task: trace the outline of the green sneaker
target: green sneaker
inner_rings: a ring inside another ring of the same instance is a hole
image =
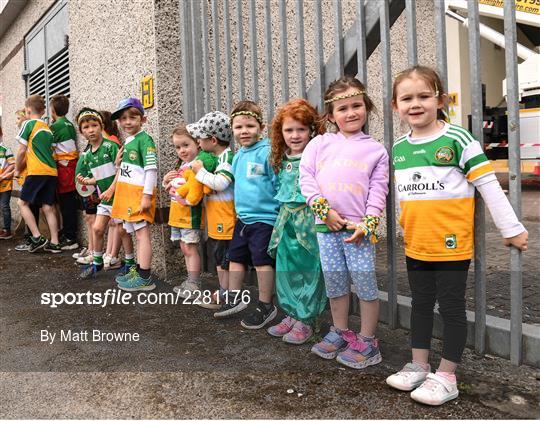
[[[137,265],[127,266],[129,265],[124,265],[120,270],[118,274],[114,280],[118,283],[123,283],[135,276],[138,276]]]
[[[127,281],[118,283],[118,287],[122,290],[127,291],[150,291],[156,288],[156,286],[152,281],[151,277],[147,278],[148,279],[142,278],[136,271],[136,275],[128,279]]]
[[[43,248],[48,244],[48,240],[45,237],[41,236],[37,238],[31,237],[30,238],[30,245],[28,249],[29,253],[33,253]]]
[[[56,244],[49,241],[43,248],[44,251],[50,252],[55,254],[63,252],[62,251],[60,244]]]

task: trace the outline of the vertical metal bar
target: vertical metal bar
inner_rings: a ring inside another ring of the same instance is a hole
[[[315,33],[316,65],[315,68],[319,77],[319,84],[320,100],[319,104],[313,104],[318,107],[320,111],[324,110],[325,77],[323,41],[322,9],[320,0],[314,0],[315,8],[315,23],[314,27]]]
[[[214,80],[216,100],[216,106],[217,110],[222,110],[221,87],[221,61],[220,54],[219,27],[218,0],[212,0],[212,9],[213,29],[214,65],[215,63],[214,74]],[[231,111],[228,108],[227,112]]]
[[[486,259],[485,236],[485,211],[484,204],[480,196],[476,192],[474,221],[475,227],[474,265],[475,271],[475,349],[477,353],[483,354],[485,350],[486,308],[486,288],[485,265]],[[480,55],[479,12],[477,0],[468,0],[468,14],[469,24],[468,29],[471,90],[471,101],[472,131],[473,135],[483,147],[483,114]]]
[[[304,0],[296,0],[296,15],[297,19],[296,24],[297,29],[296,34],[297,39],[298,61],[298,72],[299,94],[300,97],[305,98],[306,96],[306,84],[305,79],[306,75],[305,68],[305,53],[304,30],[303,2]]]
[[[335,40],[335,47],[336,69],[335,77],[336,79],[340,78],[343,74],[344,60],[343,45],[342,34],[342,13],[341,0],[334,0],[334,10],[335,32],[336,37]]]
[[[380,2],[380,25],[381,47],[381,60],[383,80],[382,79],[383,91],[383,107],[384,129],[384,142],[389,154],[391,155],[393,143],[393,119],[391,105],[390,101],[392,89],[392,83],[390,39],[389,9],[388,0],[385,0]],[[396,329],[398,324],[397,311],[397,287],[396,264],[396,221],[394,216],[395,202],[393,169],[391,169],[389,176],[389,192],[386,209],[387,221],[387,262],[388,268],[387,272],[388,300],[388,322],[391,329]]]
[[[364,0],[357,0],[357,49],[357,71],[359,80],[363,83],[367,90],[367,83],[368,79],[367,70],[367,62],[366,31],[366,18],[365,13]],[[369,132],[369,123],[367,120],[363,130],[366,134]]]
[[[226,47],[224,48],[225,52],[226,78],[226,105],[228,110],[231,110],[233,105],[233,100],[232,73],[232,61],[230,52],[230,48],[227,47],[231,45],[230,23],[229,6],[229,0],[223,0],[224,20],[224,44]]]
[[[519,101],[517,57],[517,35],[515,11],[515,2],[508,1],[504,2],[504,21],[506,76],[508,124],[509,184],[510,201],[519,219],[521,219],[521,179],[520,156],[520,134]],[[511,291],[510,295],[511,303],[510,338],[510,359],[513,365],[520,365],[522,361],[522,260],[521,251],[511,246],[510,259],[511,281]]]
[[[265,0],[264,12],[265,24],[265,48],[266,64],[267,86],[267,120],[269,125],[273,116],[274,106],[273,77],[272,64],[273,66],[272,57],[272,42],[271,19],[270,0]]]
[[[210,75],[209,62],[208,39],[208,18],[207,1],[202,1],[201,14],[202,12],[202,48],[203,64],[204,96],[204,108],[203,113],[209,112],[211,107],[210,102]]]
[[[288,62],[288,49],[287,28],[286,0],[280,0],[279,3],[280,27],[281,31],[280,32],[281,61],[281,90],[282,94],[281,101],[283,102],[288,101],[289,97],[289,85]]]
[[[243,31],[243,23],[242,4],[242,0],[237,0],[237,38],[238,60],[238,68],[239,88],[239,92],[240,100],[245,99],[245,89],[244,66],[244,53],[243,44],[244,40]]]
[[[447,82],[447,62],[446,45],[445,2],[441,0],[434,1],[435,14],[436,46],[437,66],[437,70],[442,80],[444,90],[446,91],[448,85]]]
[[[190,105],[193,97],[193,81],[191,73],[191,68],[190,61],[192,56],[191,51],[192,46],[191,39],[191,2],[182,0],[180,2],[180,10],[182,26],[182,49],[181,53],[182,57],[182,78],[183,108],[182,106],[183,119],[187,121],[194,121],[194,116],[193,109]]]
[[[258,71],[258,65],[257,44],[256,37],[257,33],[256,22],[256,1],[252,0],[249,2],[250,14],[250,42],[251,58],[252,80],[253,85],[252,94],[253,100],[257,103],[259,102],[259,98]]]
[[[417,42],[416,19],[416,0],[406,0],[406,10],[407,32],[407,41],[408,61],[408,65],[411,67],[418,65],[417,50]]]
[[[367,87],[367,61],[366,38],[366,18],[365,13],[364,0],[357,0],[357,47],[357,65],[358,77],[361,82]]]
[[[201,117],[203,113],[202,79],[203,79],[202,71],[201,48],[201,30],[200,19],[201,15],[200,10],[200,2],[192,2],[191,7],[191,17],[192,23],[191,27],[192,45],[191,57],[192,63],[192,76],[194,80],[194,89],[192,98],[194,111],[194,118],[197,119]]]

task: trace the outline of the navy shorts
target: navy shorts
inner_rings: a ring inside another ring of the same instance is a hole
[[[245,224],[237,219],[234,230],[233,236],[229,248],[229,261],[237,263],[242,263],[247,267],[248,265],[257,266],[262,266],[269,265],[275,268],[275,260],[268,255],[267,251],[273,229],[271,225],[259,222],[251,224]]]
[[[37,175],[31,175],[26,177],[24,184],[23,184],[20,196],[21,200],[39,206],[44,204],[49,205],[53,205],[56,200],[57,176]]]

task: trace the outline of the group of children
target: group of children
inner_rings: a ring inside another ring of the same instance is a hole
[[[395,141],[390,158],[383,145],[362,131],[374,105],[361,81],[347,75],[329,85],[324,97],[325,108],[322,117],[305,99],[292,100],[278,109],[271,125],[270,138],[263,138],[264,123],[260,106],[250,101],[239,101],[228,115],[215,110],[192,124],[178,125],[171,138],[179,160],[175,168],[165,174],[161,184],[171,197],[169,220],[172,241],[179,240],[189,276],[174,291],[186,297],[201,289],[199,246],[205,224],[213,250],[219,278],[219,289],[201,306],[214,309],[214,318],[226,318],[246,310],[247,303],[240,292],[249,265],[255,268],[258,282],[257,306],[240,321],[245,329],[260,329],[271,323],[277,315],[273,292],[286,317],[266,331],[290,344],[303,344],[312,337],[315,323],[329,301],[332,320],[330,331],[310,351],[319,356],[359,370],[382,360],[376,333],[379,314],[379,295],[375,273],[375,244],[378,240],[377,227],[386,204],[390,163],[394,168],[397,199],[400,205],[408,274],[412,297],[411,328],[412,360],[386,382],[395,389],[411,391],[411,398],[428,405],[439,405],[458,396],[455,371],[463,353],[466,337],[465,286],[473,248],[474,189],[480,191],[506,244],[526,251],[528,235],[508,202],[481,147],[468,131],[446,122],[442,112],[448,99],[438,75],[431,68],[416,66],[398,74],[393,86],[392,107],[411,130]],[[145,109],[133,97],[122,102],[113,116],[128,136],[122,149],[102,137],[103,122],[99,112],[84,108],[77,117],[78,127],[91,146],[75,170],[79,184],[97,184],[101,200],[94,225],[94,262],[82,272],[88,277],[104,267],[100,255],[104,233],[110,218],[123,225],[120,230],[127,263],[117,281],[120,288],[130,291],[147,291],[156,287],[150,278],[151,248],[149,227],[154,217],[156,189],[156,157],[154,141],[142,130]],[[437,300],[444,325],[442,359],[434,374],[428,362],[433,323],[433,308]],[[353,333],[348,324],[351,282],[360,301],[361,331]],[[134,262],[131,235],[136,232],[138,267]],[[33,243],[41,241],[31,225]],[[232,141],[238,147],[233,157]],[[20,200],[29,200],[27,191]]]

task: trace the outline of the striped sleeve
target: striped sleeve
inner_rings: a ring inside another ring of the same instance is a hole
[[[220,157],[217,168],[216,169],[215,174],[222,174],[228,178],[232,181],[234,181],[234,178],[232,166],[233,155],[231,151],[228,151],[227,153]]]
[[[150,136],[144,138],[141,144],[143,160],[143,166],[145,171],[155,169],[157,169],[157,161],[156,148],[155,144],[153,140]]]
[[[33,125],[31,124],[33,120],[26,120],[21,127],[21,128],[16,138],[19,142],[22,145],[27,146],[32,131]]]
[[[5,154],[7,164],[10,165],[15,163],[15,158],[10,148],[6,146],[6,156]]]
[[[466,177],[468,181],[476,185],[485,183],[495,178],[493,167],[484,152],[479,142],[474,138],[470,132],[460,127],[452,125],[446,135],[450,137],[456,141],[456,146],[460,154],[459,159],[459,165]],[[480,178],[483,181],[479,182]]]

